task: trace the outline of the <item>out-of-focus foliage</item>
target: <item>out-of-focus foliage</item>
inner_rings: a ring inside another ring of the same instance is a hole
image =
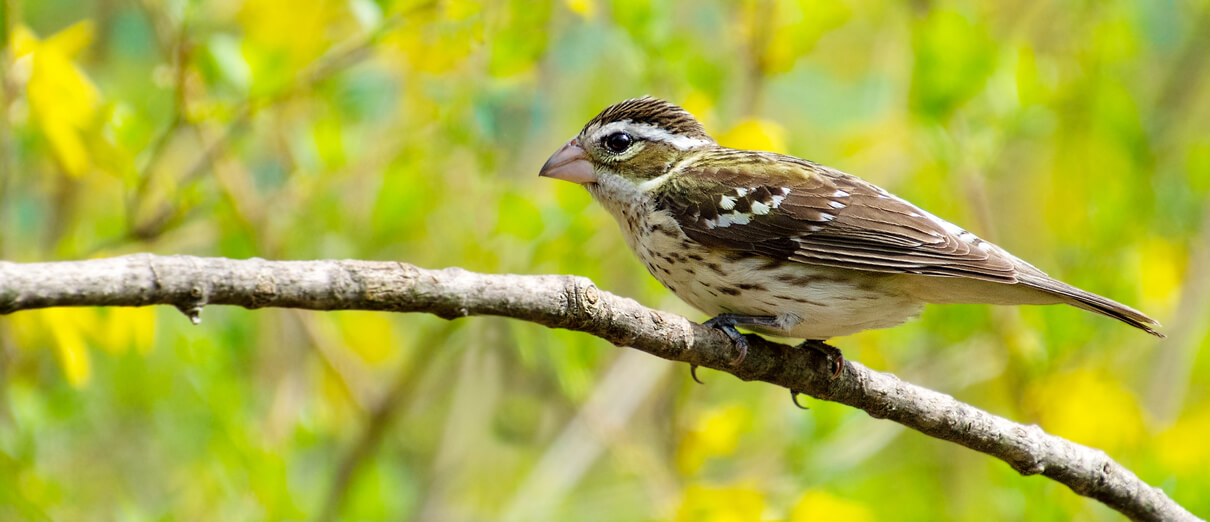
[[[702,318],[658,286],[625,248],[613,221],[577,186],[535,177],[542,160],[598,110],[621,99],[649,93],[684,104],[725,144],[784,151],[856,173],[996,241],[1060,278],[1154,313],[1172,336],[1164,343],[1102,317],[1066,308],[934,307],[908,326],[835,340],[847,356],[995,412],[1101,448],[1196,512],[1210,516],[1210,359],[1204,355],[1210,310],[1210,5],[1205,0],[1000,2],[824,0],[731,2],[378,0],[11,0],[4,3],[0,87],[0,258],[17,261],[77,259],[141,251],[231,257],[389,259],[491,272],[579,274],[651,306]],[[500,319],[207,308],[199,328],[171,309],[45,310],[0,318],[0,520],[37,520],[493,519],[866,520],[904,519],[1115,520],[1111,511],[1043,478],[1023,478],[998,461],[826,402],[798,411],[782,390],[704,371],[705,387],[691,383],[684,367],[641,356],[637,366],[618,349],[586,335]]]

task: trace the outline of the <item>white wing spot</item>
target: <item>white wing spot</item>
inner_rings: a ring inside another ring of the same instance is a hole
[[[748,188],[740,187],[736,189],[736,193],[737,193],[739,197],[743,197],[747,195],[748,194],[750,190]]]
[[[722,228],[728,227],[733,224],[742,225],[750,223],[751,219],[751,215],[745,213],[734,212],[727,214],[720,214],[717,219],[717,227]]]
[[[909,217],[916,218],[922,217],[919,213],[915,212],[909,212],[908,215]]]
[[[785,196],[789,194],[791,190],[790,187],[781,187],[782,196]]]
[[[847,192],[839,189],[834,192],[832,196],[835,197],[847,197],[851,194]]]
[[[824,227],[817,225],[810,225],[806,228],[811,232],[815,232],[820,230]]]
[[[756,215],[767,215],[770,211],[772,207],[771,206],[761,202],[753,202],[751,206],[752,213]]]
[[[827,213],[821,213],[820,215],[820,219],[826,222],[829,222],[835,219],[836,217],[835,215]]]
[[[724,195],[720,197],[719,205],[722,209],[729,210],[733,209],[736,203],[736,198],[729,196]]]
[[[832,208],[837,209],[842,209],[848,206],[843,203],[836,201],[830,201],[829,204]]]

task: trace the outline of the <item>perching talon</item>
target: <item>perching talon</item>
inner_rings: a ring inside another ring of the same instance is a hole
[[[737,314],[723,313],[707,321],[702,325],[718,329],[731,338],[736,348],[739,352],[738,356],[730,361],[731,366],[737,366],[746,358],[748,350],[748,343],[745,337],[734,327],[738,325],[775,327],[779,324],[777,318],[773,316],[754,316]]]
[[[794,405],[803,410],[809,410],[809,408],[803,405],[798,401],[797,397],[803,393],[796,390],[791,389],[790,392],[792,401]]]
[[[704,385],[705,383],[698,378],[696,374],[696,370],[699,366],[695,364],[690,364],[690,371],[691,377],[696,383]]]
[[[843,373],[845,360],[842,353],[839,349],[820,340],[807,340],[800,344],[799,347],[805,347],[821,353],[827,357],[832,366],[831,381],[836,379]]]

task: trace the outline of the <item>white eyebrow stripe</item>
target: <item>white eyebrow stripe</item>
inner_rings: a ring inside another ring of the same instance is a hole
[[[711,141],[692,137],[677,135],[654,125],[643,123],[636,123],[631,120],[621,120],[604,125],[593,134],[593,139],[599,139],[615,132],[624,131],[637,138],[649,141],[667,143],[680,150],[688,150],[701,147],[712,143]]]

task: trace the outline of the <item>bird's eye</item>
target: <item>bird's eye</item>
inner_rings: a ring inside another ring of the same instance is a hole
[[[622,153],[629,149],[633,143],[633,139],[629,134],[622,132],[617,132],[605,137],[603,141],[604,145],[611,151],[615,153]]]

